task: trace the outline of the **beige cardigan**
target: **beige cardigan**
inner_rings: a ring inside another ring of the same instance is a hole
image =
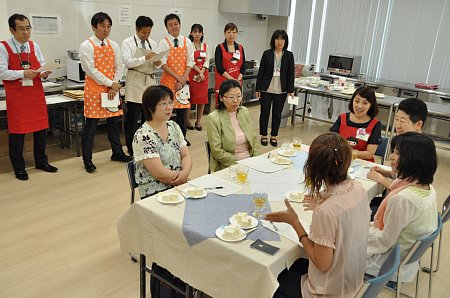
[[[222,110],[216,110],[208,115],[207,124],[207,137],[211,150],[210,167],[212,172],[218,171],[236,163],[235,151],[236,141],[236,136],[230,118],[229,113],[224,109]],[[254,156],[259,155],[258,149],[259,145],[258,137],[253,128],[251,117],[247,108],[240,106],[237,112],[237,120],[243,132],[249,143],[249,148],[250,156]]]

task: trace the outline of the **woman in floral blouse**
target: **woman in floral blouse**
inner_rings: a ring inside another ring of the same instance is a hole
[[[137,131],[134,136],[133,142],[133,146],[135,165],[135,178],[138,185],[141,198],[145,198],[172,187],[186,183],[192,167],[192,161],[181,130],[179,126],[174,122],[170,120],[173,108],[173,94],[171,90],[164,86],[160,85],[147,88],[143,95],[142,104],[143,114],[146,121]]]

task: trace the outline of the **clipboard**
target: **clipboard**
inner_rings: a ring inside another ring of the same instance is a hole
[[[151,63],[154,62],[159,61],[167,54],[169,50],[164,50],[166,51],[162,51],[156,55],[146,61]]]
[[[62,65],[58,63],[53,62],[49,62],[37,69],[37,71],[41,72],[48,71],[52,71],[52,72],[57,69],[61,69],[62,67]]]

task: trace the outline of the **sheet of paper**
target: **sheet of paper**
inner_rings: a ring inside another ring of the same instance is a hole
[[[39,68],[38,71],[42,72],[45,71],[53,71],[57,69],[61,69],[62,68],[62,64],[53,62],[47,62],[47,63]]]
[[[242,189],[242,186],[212,175],[206,175],[189,181],[189,185],[190,184],[196,187],[205,188],[224,187],[220,189],[207,189],[207,192],[211,192],[217,194],[221,196],[226,196],[234,193]]]
[[[250,168],[260,172],[266,173],[270,173],[278,171],[285,169],[289,167],[289,165],[280,165],[273,163],[270,159],[265,156],[256,156],[258,157],[253,157],[238,161],[238,163],[243,164]]]
[[[43,87],[44,89],[47,88],[56,87],[60,87],[63,85],[52,82],[42,82]]]
[[[167,54],[169,50],[164,50],[166,51],[162,51],[158,53],[158,54],[147,60],[147,62],[152,62],[150,63],[154,62],[159,61]]]
[[[114,100],[109,100],[108,97],[108,93],[101,93],[101,106],[104,108],[109,108],[118,107],[120,103],[119,97],[119,93],[116,93],[116,94],[113,99]]]
[[[292,97],[288,94],[287,96],[288,104],[297,105],[299,104],[299,97]]]

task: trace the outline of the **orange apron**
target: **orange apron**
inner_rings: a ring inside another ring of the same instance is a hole
[[[167,37],[165,37],[170,47],[170,49],[167,55],[167,60],[166,65],[174,71],[177,75],[182,76],[184,73],[187,66],[187,57],[186,59],[187,49],[186,38],[184,38],[184,47],[173,47],[171,43]],[[166,86],[172,90],[174,94],[177,92],[176,87],[177,80],[173,77],[164,72],[163,73],[160,82],[162,85]],[[190,108],[190,103],[186,104],[181,103],[174,99],[174,109],[185,109]]]
[[[123,115],[123,112],[120,108],[118,112],[111,112],[107,109],[101,107],[101,93],[107,93],[109,88],[107,86],[98,84],[94,79],[86,75],[84,90],[84,116],[88,118],[109,118]],[[97,70],[111,80],[114,80],[115,70],[115,59],[114,50],[107,39],[105,40],[106,46],[96,46],[89,38],[89,42],[94,46],[94,63]]]

